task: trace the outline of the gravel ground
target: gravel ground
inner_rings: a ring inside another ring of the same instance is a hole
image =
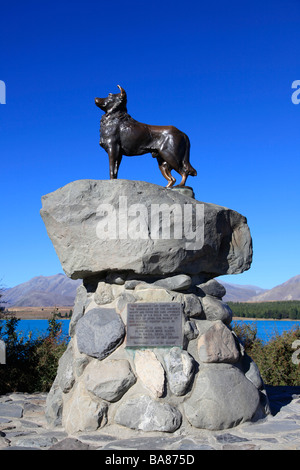
[[[68,435],[63,428],[50,429],[47,425],[44,413],[47,394],[12,393],[0,397],[0,450],[99,450],[106,451],[105,455],[116,460],[121,455],[129,455],[131,451],[151,451],[159,452],[172,451],[183,456],[190,455],[190,459],[200,450],[300,450],[300,386],[298,387],[267,387],[272,413],[267,418],[256,423],[245,423],[234,428],[222,431],[211,431],[182,427],[173,434],[135,431],[116,425],[107,426],[96,432],[86,432],[75,435]],[[114,463],[130,463],[135,467],[134,461],[119,461]],[[132,452],[132,456],[141,454]]]

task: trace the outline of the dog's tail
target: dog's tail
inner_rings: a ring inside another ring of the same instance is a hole
[[[186,144],[185,155],[184,153],[183,164],[183,168],[187,175],[193,176],[197,176],[197,172],[192,166],[190,163],[189,159],[190,157],[190,141],[187,135],[184,134]]]

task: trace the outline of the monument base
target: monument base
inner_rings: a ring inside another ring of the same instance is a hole
[[[186,424],[199,429],[218,430],[230,428],[246,421],[255,421],[266,416],[269,412],[267,395],[257,366],[245,352],[242,345],[230,327],[232,313],[228,305],[222,301],[226,289],[214,279],[205,280],[183,274],[160,278],[137,276],[124,272],[111,272],[96,278],[85,279],[78,290],[70,327],[71,340],[66,351],[60,360],[56,378],[47,399],[46,415],[49,426],[63,426],[68,433],[94,431],[108,424],[115,424],[138,430],[173,432]]]

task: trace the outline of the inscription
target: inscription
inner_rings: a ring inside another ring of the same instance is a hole
[[[170,347],[175,346],[182,346],[182,309],[180,303],[132,303],[127,305],[127,337],[126,346],[131,347],[141,346],[144,347],[166,346]]]

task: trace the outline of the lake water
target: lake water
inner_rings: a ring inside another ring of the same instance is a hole
[[[257,336],[266,343],[273,337],[275,333],[282,334],[283,331],[288,331],[300,325],[300,321],[286,320],[250,320],[247,319],[243,320],[233,320],[231,325],[235,324],[244,323],[251,325],[257,326]],[[34,337],[47,334],[48,322],[47,320],[20,320],[17,327],[17,331],[22,333],[24,336],[29,334],[31,331]],[[68,336],[68,333],[70,320],[65,319],[57,319],[62,325],[62,333],[64,336]]]
[[[33,320],[20,320],[17,325],[16,331],[21,334],[25,337],[31,333],[33,338],[37,338],[39,336],[43,336],[47,335],[47,329],[49,325],[47,319]],[[70,320],[58,319],[58,322],[61,323],[62,334],[65,338],[68,336],[69,326]]]
[[[274,337],[276,333],[280,335],[285,331],[289,331],[299,326],[300,328],[300,321],[286,320],[250,320],[244,319],[246,320],[233,320],[233,323],[239,324],[244,323],[248,324],[257,328],[257,337],[263,341],[267,342]]]

